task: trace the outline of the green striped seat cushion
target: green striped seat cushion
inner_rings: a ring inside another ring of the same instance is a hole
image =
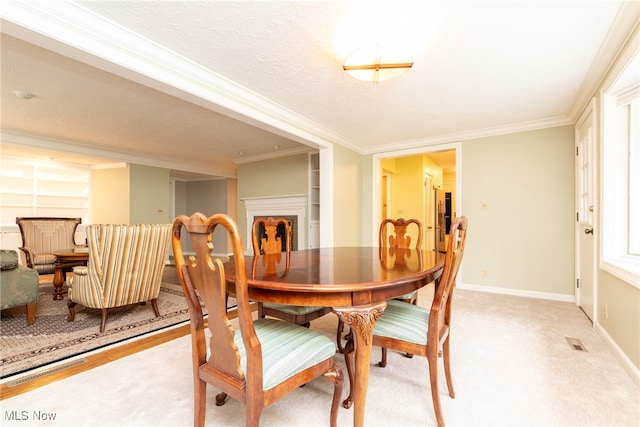
[[[278,310],[292,315],[305,315],[314,312],[323,308],[322,306],[305,306],[291,305],[272,303],[263,303],[263,306],[269,308]]]
[[[393,298],[395,299],[398,300],[408,300],[413,298],[417,291],[414,291],[409,293]]]
[[[263,389],[267,390],[300,372],[334,355],[336,350],[334,342],[329,338],[313,330],[297,325],[275,319],[260,319],[254,321],[254,327],[262,348],[263,362]],[[240,362],[242,370],[246,373],[246,352],[239,329],[235,329],[234,342],[238,348],[240,355]],[[209,350],[207,356],[209,358]]]
[[[430,311],[423,307],[396,300],[388,300],[387,307],[375,325],[374,335],[391,338],[413,343],[426,345],[427,341],[428,324]]]

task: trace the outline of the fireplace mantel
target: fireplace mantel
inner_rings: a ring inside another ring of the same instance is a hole
[[[270,216],[274,217],[283,216],[297,216],[297,248],[302,249],[306,248],[306,225],[307,195],[285,195],[281,196],[273,196],[246,198],[241,198],[246,210],[247,238],[246,252],[253,255],[253,249],[250,242],[251,236],[251,227],[253,223],[254,217],[266,217]]]

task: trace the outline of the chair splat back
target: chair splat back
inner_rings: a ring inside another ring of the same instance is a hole
[[[236,292],[239,321],[248,326],[253,325],[246,285],[245,260],[237,227],[225,215],[217,215],[207,218],[200,213],[189,217],[179,215],[174,224],[173,246],[177,269],[187,300],[190,313],[193,345],[197,352],[198,366],[205,363],[206,352],[203,315],[201,306],[197,296],[199,294],[208,310],[209,315],[207,324],[211,334],[210,345],[217,350],[211,353],[208,364],[229,376],[238,384],[245,381],[245,376],[240,366],[240,356],[237,349],[233,343],[234,331],[227,314],[226,303],[226,290],[223,265],[220,259],[213,259],[210,254],[213,249],[212,237],[215,228],[219,225],[227,230],[233,243],[233,256],[236,267]],[[190,256],[185,261],[182,247],[179,243],[182,225],[190,235],[195,256]],[[247,342],[259,353],[260,349],[252,327],[247,327]]]
[[[404,236],[407,232],[407,228],[410,224],[414,224],[417,228],[417,235],[415,247],[417,249],[422,249],[422,238],[423,232],[422,223],[416,219],[405,220],[404,218],[398,218],[397,220],[391,219],[384,219],[380,225],[379,236],[379,247],[404,248],[409,248],[411,243],[411,236]],[[387,229],[389,224],[392,224],[395,235],[388,235],[388,243],[385,238],[387,234]]]
[[[289,253],[291,251],[292,243],[291,227],[289,221],[284,218],[277,218],[269,217],[267,218],[258,218],[254,221],[252,229],[252,241],[254,254],[269,254],[285,252]],[[284,251],[282,244],[282,237],[278,236],[279,228],[284,231],[285,242]],[[258,232],[262,225],[264,232],[262,235]]]
[[[276,264],[280,264],[282,252],[286,255],[284,271],[280,274],[280,278],[286,277],[289,271],[292,246],[292,236],[290,222],[285,218],[269,218],[256,218],[252,226],[252,238],[253,250],[255,255],[252,272],[255,278],[257,263],[259,261],[265,264],[267,275],[276,276]],[[330,307],[314,306],[298,306],[282,304],[258,303],[258,317],[270,316],[301,325],[309,326],[310,322],[330,312]],[[284,238],[284,248],[282,238]]]

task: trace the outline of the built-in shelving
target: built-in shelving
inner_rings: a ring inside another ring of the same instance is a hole
[[[309,237],[309,247],[312,248],[319,247],[320,241],[320,172],[319,153],[313,153],[309,155],[309,202],[310,206]]]
[[[54,163],[40,164],[32,159],[26,159],[3,156],[1,160],[0,177],[0,206],[1,210],[0,225],[4,226],[15,225],[16,218],[21,216],[66,217],[79,217],[86,219],[89,211],[91,170],[87,167],[83,166]]]

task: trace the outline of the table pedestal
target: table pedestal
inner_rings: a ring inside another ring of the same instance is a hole
[[[59,258],[56,259],[54,266],[54,275],[53,279],[54,291],[53,300],[63,300],[63,285],[65,280],[64,275],[62,264]]]

